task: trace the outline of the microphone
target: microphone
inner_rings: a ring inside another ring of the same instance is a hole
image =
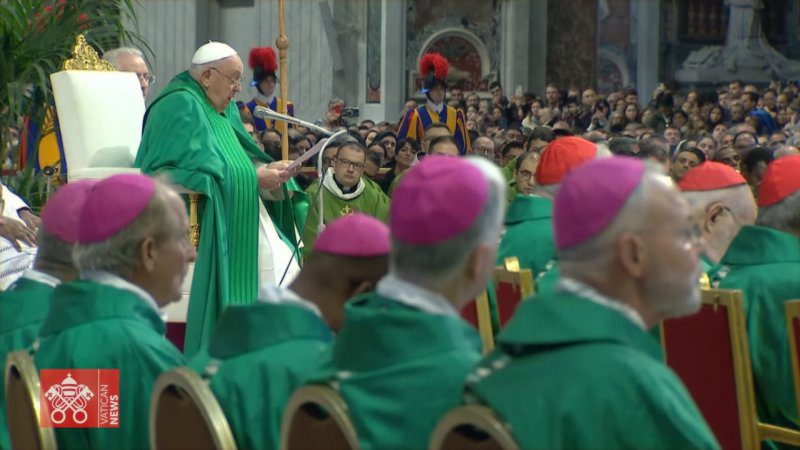
[[[260,106],[256,106],[253,112],[254,116],[263,120],[275,120],[290,123],[311,129],[326,136],[331,136],[335,133],[327,129],[288,115],[281,114],[267,107]]]

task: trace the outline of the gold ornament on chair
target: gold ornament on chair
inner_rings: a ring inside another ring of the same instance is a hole
[[[72,51],[73,58],[65,60],[62,64],[62,70],[75,70],[98,71],[116,71],[115,67],[108,62],[101,59],[96,51],[86,40],[84,34],[77,35],[75,46]]]

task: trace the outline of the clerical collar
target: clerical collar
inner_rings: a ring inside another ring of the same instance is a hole
[[[571,278],[562,276],[559,279],[555,288],[557,292],[567,292],[575,295],[592,302],[617,311],[642,329],[647,330],[646,324],[638,311],[628,305],[604,295],[591,286]]]
[[[55,277],[45,273],[32,268],[30,268],[23,273],[22,277],[39,283],[47,285],[51,287],[56,287],[61,284],[61,280]]]
[[[444,102],[443,102],[439,104],[438,105],[434,103],[429,99],[428,98],[427,103],[428,108],[438,113],[440,115],[443,110],[445,105]]]
[[[280,304],[292,304],[303,308],[309,310],[319,317],[323,318],[321,311],[314,303],[299,296],[292,290],[278,286],[274,284],[265,284],[260,287],[258,297],[258,302]]]
[[[357,185],[355,186],[347,187],[340,183],[336,178],[335,173],[333,175],[333,179],[336,185],[340,190],[343,194],[349,194],[356,190],[357,189]]]
[[[146,291],[140,287],[112,273],[105,271],[92,271],[81,272],[81,279],[116,288],[129,291],[142,299],[147,304],[154,309],[165,323],[167,322],[167,314],[162,312],[152,296]]]
[[[432,314],[451,316],[459,316],[458,312],[446,298],[439,294],[423,287],[404,280],[392,274],[388,274],[379,281],[376,287],[376,293],[382,296],[419,310]]]
[[[265,96],[259,92],[258,92],[256,97],[257,101],[263,104],[267,105],[271,105],[275,98],[275,95],[273,94],[269,96]]]
[[[358,184],[347,193],[343,191],[341,185],[335,180],[333,168],[328,168],[322,181],[322,185],[330,192],[337,197],[343,200],[350,200],[359,196],[364,190],[366,185],[363,179],[359,179]]]

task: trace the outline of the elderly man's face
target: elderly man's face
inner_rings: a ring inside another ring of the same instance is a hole
[[[216,65],[206,69],[201,76],[201,83],[204,88],[207,97],[216,111],[220,113],[224,112],[234,97],[241,89],[241,81],[243,70],[242,62],[238,55],[234,55],[219,62]]]
[[[151,82],[152,78],[146,63],[142,58],[133,54],[121,54],[117,59],[117,70],[124,72],[132,72],[137,75],[143,96],[146,98],[150,82]]]
[[[494,144],[492,140],[486,137],[479,137],[473,142],[472,147],[472,153],[485,156],[491,159],[495,159],[495,153]]]
[[[168,195],[170,208],[171,220],[166,220],[163,228],[163,235],[159,238],[154,239],[151,255],[151,267],[146,267],[149,278],[146,289],[151,294],[158,305],[162,306],[181,299],[183,282],[188,270],[188,264],[196,260],[197,253],[189,238],[189,221],[183,202],[177,194],[171,191]]]
[[[657,177],[661,181],[654,185],[651,200],[647,206],[645,232],[640,235],[644,245],[641,251],[645,260],[642,278],[646,302],[652,316],[658,321],[672,317],[678,317],[696,312],[700,305],[698,283],[702,272],[698,260],[699,253],[703,250],[703,244],[699,229],[692,217],[688,203],[680,194],[675,185],[665,177]]]
[[[357,185],[364,170],[366,160],[366,156],[364,152],[352,147],[345,147],[340,148],[334,161],[334,172],[337,181],[344,186],[349,188]]]

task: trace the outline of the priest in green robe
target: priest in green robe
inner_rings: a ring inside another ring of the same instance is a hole
[[[585,448],[609,449],[644,448],[716,449],[720,447],[682,382],[664,363],[658,345],[647,331],[661,320],[697,312],[701,304],[697,287],[699,240],[693,231],[687,203],[669,178],[633,158],[612,158],[585,163],[566,176],[554,200],[554,239],[559,253],[561,274],[554,291],[523,302],[497,340],[496,350],[485,358],[469,376],[464,397],[466,402],[488,405],[507,424],[520,449]]]
[[[56,286],[71,281],[77,277],[77,271],[71,259],[72,248],[77,239],[79,214],[85,199],[94,182],[86,180],[72,182],[60,188],[46,203],[41,213],[41,223],[37,232],[37,251],[32,268],[25,271],[7,290],[0,293],[0,354],[5,362],[5,355],[16,350],[28,348],[34,341],[50,309],[52,295]],[[4,376],[0,381],[0,449],[11,449],[5,418]]]
[[[689,203],[694,217],[706,244],[700,260],[705,275],[719,261],[742,226],[755,224],[757,208],[753,195],[744,178],[735,170],[729,166],[718,162],[706,162],[689,170],[680,181],[679,185],[684,197]]]
[[[788,156],[777,159],[768,166],[761,183],[758,200],[759,210],[755,225],[742,227],[720,262],[711,273],[712,284],[718,288],[742,290],[756,394],[757,411],[761,422],[800,430],[800,421],[795,400],[791,357],[784,308],[785,301],[800,299],[800,221],[798,214],[800,210],[800,156]]]
[[[322,208],[322,225],[327,224],[340,217],[358,212],[374,217],[384,222],[388,219],[389,199],[375,182],[362,175],[366,161],[366,150],[361,144],[354,140],[347,140],[337,151],[333,160],[333,166],[327,170],[322,179],[322,187],[320,191],[320,180],[315,181],[306,191],[311,203],[308,214],[303,235],[304,248],[306,253],[313,248],[313,244],[320,229],[319,210],[321,202]]]
[[[223,312],[208,349],[194,358],[191,366],[210,381],[210,386],[221,406],[235,437],[238,448],[278,449],[283,411],[291,394],[314,367],[342,325],[345,302],[353,296],[373,289],[375,284],[387,271],[387,257],[390,247],[388,227],[382,222],[363,214],[355,213],[333,221],[315,241],[314,248],[298,276],[287,289],[272,285],[262,286],[257,304],[231,306]]]
[[[148,449],[148,418],[153,384],[160,373],[186,363],[183,356],[164,336],[166,328],[159,308],[180,298],[182,283],[190,262],[196,258],[196,252],[188,237],[189,225],[183,201],[171,188],[144,175],[124,174],[110,177],[98,182],[87,197],[80,216],[77,242],[73,252],[74,261],[80,272],[80,279],[57,287],[53,293],[51,309],[42,326],[37,342],[32,345],[37,369],[119,369],[119,428],[56,428],[58,449]]]
[[[283,170],[289,162],[273,162],[254,142],[243,126],[233,98],[241,88],[243,64],[235,50],[223,43],[211,42],[200,47],[194,55],[190,69],[176,76],[160,93],[146,112],[142,141],[134,164],[145,173],[165,174],[173,182],[188,190],[202,194],[199,213],[200,225],[199,257],[193,274],[184,353],[191,355],[207,344],[218,316],[227,304],[248,304],[255,301],[259,285],[265,283],[288,283],[299,270],[295,244],[295,219],[304,216],[303,206],[292,202],[301,198],[292,179],[284,188],[290,174]],[[266,208],[259,197],[259,189],[273,199]],[[290,191],[296,195],[290,200]]]
[[[484,290],[494,263],[504,207],[505,182],[495,165],[481,157],[455,158],[430,156],[407,171],[393,196],[390,218],[392,249],[389,259],[389,274],[379,281],[375,292],[355,297],[346,305],[344,324],[333,346],[322,359],[322,366],[309,377],[311,383],[328,384],[338,390],[346,403],[362,449],[426,449],[429,436],[440,417],[459,402],[463,383],[468,372],[480,357],[480,340],[475,330],[460,318],[457,311]]]

